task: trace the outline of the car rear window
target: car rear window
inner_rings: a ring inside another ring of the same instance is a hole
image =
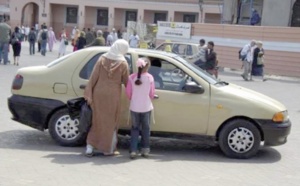
[[[98,60],[101,55],[105,53],[100,53],[96,55],[90,59],[82,69],[80,72],[79,77],[85,79],[89,79],[94,67],[94,66]],[[131,74],[133,72],[132,63],[132,58],[131,54],[127,54],[126,53],[125,58],[128,63],[129,69]]]

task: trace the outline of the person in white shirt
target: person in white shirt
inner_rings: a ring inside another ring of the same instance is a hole
[[[115,28],[113,28],[111,33],[107,36],[106,41],[106,45],[108,46],[112,46],[112,45],[118,38],[117,32],[116,32]]]
[[[245,81],[249,81],[248,77],[250,72],[250,80],[252,80],[251,72],[252,70],[253,55],[253,51],[255,47],[257,41],[253,40],[248,44],[246,44],[243,48],[241,52],[241,56],[247,56],[243,58],[243,63],[244,71],[241,75]]]
[[[136,32],[135,30],[134,32],[129,38],[129,46],[132,48],[138,48],[139,46],[139,41],[140,41],[139,37]]]
[[[27,24],[25,27],[25,41],[29,40],[28,39],[28,37],[30,30],[30,28]]]
[[[74,39],[76,33],[77,27],[75,25],[74,27],[71,34],[71,39]]]

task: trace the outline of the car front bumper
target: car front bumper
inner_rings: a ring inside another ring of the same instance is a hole
[[[26,96],[16,95],[12,95],[12,96],[8,98],[8,107],[13,116],[12,115],[12,120],[14,120],[23,124],[42,131],[47,128],[47,121],[51,118],[49,118],[54,111],[58,108],[65,106],[66,105],[62,102],[57,100],[46,99],[42,98],[37,98]]]
[[[291,121],[289,120],[285,122],[281,123],[276,123],[270,120],[261,120],[259,121],[263,133],[264,139],[264,145],[267,146],[275,146],[285,144],[287,141],[287,137],[290,133],[291,129]]]

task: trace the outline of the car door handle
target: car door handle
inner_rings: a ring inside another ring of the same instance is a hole
[[[81,89],[85,89],[86,87],[86,85],[85,84],[81,84],[79,88]]]
[[[154,95],[154,99],[159,99],[159,96],[158,95]]]

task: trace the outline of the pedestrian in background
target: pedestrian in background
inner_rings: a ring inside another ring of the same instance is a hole
[[[102,36],[102,34],[103,34],[101,30],[98,30],[97,32],[97,36],[91,44],[86,46],[86,47],[97,46],[105,46],[105,40]]]
[[[254,49],[253,56],[252,70],[251,72],[252,76],[260,76],[262,77],[262,81],[266,81],[268,79],[264,78],[264,57],[265,53],[263,47],[263,43],[261,41],[257,41],[256,44],[257,47]]]
[[[63,28],[60,35],[60,41],[58,53],[58,58],[61,56],[65,55],[67,44],[68,46],[68,40],[65,29]]]
[[[244,71],[242,75],[241,73],[242,78],[246,81],[249,81],[249,72],[250,74],[250,80],[252,80],[251,72],[253,59],[253,51],[255,47],[256,43],[253,39],[249,44],[247,44],[243,47],[241,52],[241,56],[245,56],[246,57],[242,57]]]
[[[113,28],[112,31],[107,37],[106,41],[107,41],[106,45],[109,46],[111,46],[118,38],[118,36],[116,32],[115,28]]]
[[[12,34],[11,38],[11,42],[13,50],[14,64],[18,66],[19,65],[19,61],[21,50],[22,33],[21,32],[19,27],[15,27],[15,29],[13,33]]]
[[[77,44],[77,50],[83,49],[86,45],[86,43],[85,32],[81,31],[80,36],[78,39]]]
[[[36,28],[32,27],[31,30],[28,35],[29,49],[29,51],[30,55],[34,55],[35,53],[35,45],[37,38],[36,34],[35,29]]]
[[[73,51],[76,51],[77,49],[77,44],[79,43],[77,43],[80,36],[81,31],[78,29],[76,29],[75,32],[74,38],[72,40]]]
[[[28,41],[28,36],[30,32],[30,28],[27,24],[25,27],[25,41]]]
[[[199,44],[198,49],[199,49],[197,54],[191,57],[193,60],[193,58],[195,59],[199,59],[195,61],[194,64],[203,69],[205,65],[206,61],[206,57],[207,49],[208,49],[204,39],[200,39],[199,42]]]
[[[118,155],[119,153],[116,149],[119,120],[121,105],[122,84],[126,85],[128,80],[129,73],[128,64],[124,56],[128,51],[129,46],[127,40],[120,39],[111,46],[109,51],[101,56],[95,65],[84,92],[84,97],[92,109],[92,124],[87,137],[87,143],[85,155],[89,157],[93,156],[94,147],[106,156],[113,155]]]
[[[209,74],[214,75],[217,77],[216,69],[217,61],[217,54],[214,50],[214,43],[213,41],[209,41],[207,45],[206,58],[205,69]]]
[[[57,39],[56,41],[56,37],[52,27],[50,27],[48,33],[48,43],[49,51],[52,52],[54,43],[56,43]]]
[[[107,37],[109,34],[108,28],[105,28],[103,34],[103,38],[105,39],[105,43],[107,43]]]
[[[130,159],[136,159],[138,152],[138,143],[140,131],[141,129],[141,152],[142,156],[147,157],[149,156],[150,148],[150,123],[151,111],[153,110],[153,106],[151,100],[154,99],[155,87],[154,79],[152,75],[147,72],[150,66],[150,61],[146,58],[139,58],[136,63],[137,64],[138,72],[130,75],[127,83],[126,90],[126,94],[130,101],[130,111],[132,123],[131,131],[130,150]]]
[[[94,35],[91,31],[89,27],[87,30],[86,37],[86,45],[90,45],[94,40],[95,39]]]
[[[132,48],[138,48],[139,46],[140,39],[139,36],[138,36],[136,31],[132,32],[134,33],[129,37],[129,46]]]
[[[11,27],[6,23],[1,20],[0,21],[0,64],[3,58],[3,63],[5,66],[8,62],[9,43],[10,41],[10,31]]]
[[[47,49],[47,45],[49,38],[48,33],[47,26],[43,26],[39,36],[39,40],[41,45],[41,51],[40,49],[41,55],[46,56]]]

